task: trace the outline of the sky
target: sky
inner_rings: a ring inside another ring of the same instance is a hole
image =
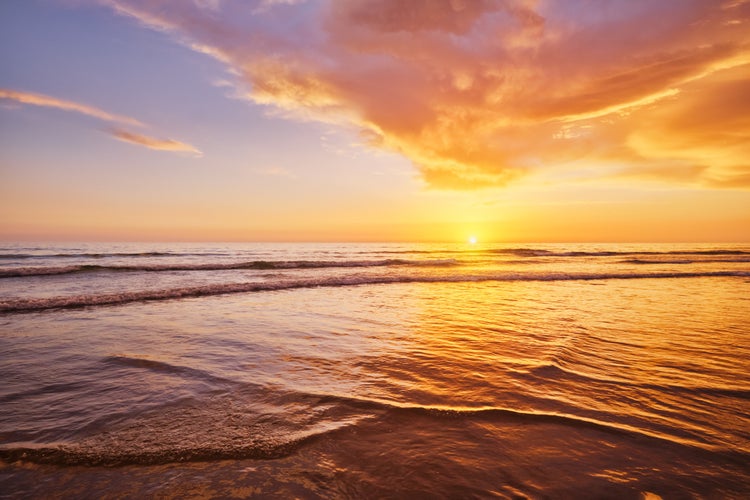
[[[484,242],[750,242],[750,0],[80,0],[3,0],[0,4],[0,240],[11,241],[466,241],[471,235]]]

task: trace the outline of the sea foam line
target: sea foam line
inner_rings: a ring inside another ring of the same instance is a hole
[[[133,265],[83,265],[36,267],[25,267],[10,269],[0,269],[0,278],[10,278],[40,276],[49,276],[93,272],[159,272],[192,271],[254,270],[314,269],[327,268],[378,267],[396,266],[437,267],[458,265],[458,261],[454,259],[411,260],[403,259],[385,259],[383,260],[373,260],[311,261],[307,260],[293,261],[253,261],[226,263],[188,264],[155,264]]]
[[[218,295],[322,287],[336,287],[404,283],[450,283],[504,281],[508,282],[523,281],[583,281],[637,279],[659,279],[713,277],[750,277],[750,271],[717,271],[715,272],[684,272],[640,273],[636,274],[616,273],[511,273],[484,275],[387,275],[365,276],[358,275],[323,278],[310,278],[272,282],[227,283],[202,286],[140,291],[98,295],[91,294],[45,298],[23,298],[0,300],[0,313],[32,312],[50,309],[73,308],[124,304],[134,302],[190,298]]]
[[[600,418],[562,411],[526,410],[515,408],[489,405],[475,406],[427,405],[404,403],[392,400],[361,398],[346,395],[320,394],[319,404],[332,401],[358,408],[406,414],[420,414],[437,418],[456,419],[472,418],[493,420],[497,418],[504,419],[518,419],[531,423],[551,423],[559,425],[575,427],[586,427],[605,432],[643,437],[682,446],[714,452],[726,452],[726,448],[722,445],[710,442],[693,433],[680,428],[660,430],[622,421],[617,421],[617,416],[613,419],[605,414],[604,418]],[[746,457],[750,450],[739,448],[729,453]]]

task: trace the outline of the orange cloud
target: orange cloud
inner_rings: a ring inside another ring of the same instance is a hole
[[[258,103],[275,107],[302,118],[354,124],[369,145],[399,152],[412,160],[429,186],[460,189],[503,185],[529,173],[584,167],[599,171],[598,177],[646,178],[708,186],[746,186],[750,127],[746,121],[750,72],[750,2],[709,0],[625,0],[612,2],[513,0],[311,0],[301,3],[260,1],[215,3],[215,10],[176,0],[103,0],[120,13],[172,34],[190,47],[225,62],[236,76],[237,91]]]
[[[114,129],[110,131],[112,136],[119,140],[138,145],[154,150],[191,153],[196,156],[202,156],[202,152],[197,149],[192,145],[169,139],[158,139],[134,133],[119,129]]]
[[[634,126],[627,138],[627,145],[645,160],[655,163],[670,161],[678,161],[688,165],[701,166],[703,169],[697,179],[710,186],[750,187],[750,109],[750,63],[723,71],[709,78],[697,80],[685,86],[683,91],[692,98],[670,100],[661,106],[636,115],[640,122],[638,127]]]
[[[45,107],[49,107],[67,111],[75,112],[101,120],[135,126],[144,126],[144,124],[137,120],[126,116],[112,114],[95,107],[70,101],[59,99],[45,95],[7,89],[0,89],[0,99],[14,101],[19,103]]]

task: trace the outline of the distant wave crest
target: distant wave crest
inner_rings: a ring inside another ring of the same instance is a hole
[[[545,249],[520,247],[522,248],[505,248],[489,249],[485,252],[499,254],[508,254],[521,257],[597,257],[620,256],[731,256],[735,256],[750,255],[750,251],[730,249],[690,250],[656,251],[605,251],[565,251],[561,252]]]
[[[671,264],[688,265],[698,263],[750,263],[750,257],[736,257],[734,258],[713,258],[694,260],[696,259],[682,258],[653,259],[634,258],[621,260],[621,262],[629,264],[650,265],[662,265]]]
[[[175,257],[195,255],[211,256],[222,255],[227,255],[223,253],[204,253],[198,254],[171,252],[147,251],[149,252],[72,252],[49,254],[51,253],[14,253],[0,254],[0,260],[8,260],[62,258],[92,258],[96,259],[103,258],[163,257]]]

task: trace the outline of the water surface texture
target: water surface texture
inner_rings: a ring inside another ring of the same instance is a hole
[[[750,484],[750,247],[735,245],[496,245],[359,244],[69,244],[4,246],[0,256],[0,497],[89,498],[163,496],[346,498],[702,498],[747,498]]]

